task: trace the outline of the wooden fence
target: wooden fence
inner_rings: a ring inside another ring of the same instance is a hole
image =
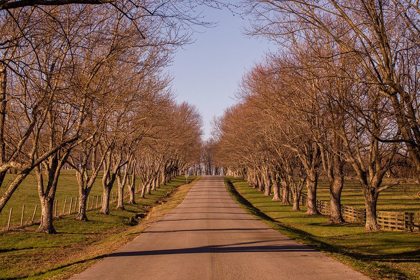
[[[39,205],[31,206],[35,208],[31,208],[26,205],[22,205],[22,207],[18,209],[10,208],[8,214],[7,224],[3,226],[5,227],[0,226],[0,232],[9,230],[15,228],[20,228],[33,225],[34,224],[39,223],[41,218],[40,214],[41,210]],[[54,218],[58,218],[62,216],[78,213],[78,197],[71,197],[65,199],[60,202],[57,200],[54,201],[53,210],[53,214]],[[98,195],[94,196],[88,196],[87,207],[87,211],[95,210],[101,208],[102,204],[102,195]],[[110,198],[110,204],[117,202],[117,196],[116,192],[112,192]],[[129,195],[128,191],[126,191],[124,196],[126,199]],[[136,189],[135,193],[137,193],[141,190],[136,185]]]
[[[420,213],[406,212],[397,212],[377,211],[377,222],[381,229],[386,230],[420,232]],[[364,209],[343,205],[342,204],[341,209],[342,215],[345,220],[349,222],[360,223],[365,223],[366,219],[366,213]],[[317,210],[323,215],[330,216],[330,203],[326,201],[321,201],[317,200],[316,204],[317,206]],[[304,206],[307,205],[307,195],[302,193],[300,200],[300,205]]]

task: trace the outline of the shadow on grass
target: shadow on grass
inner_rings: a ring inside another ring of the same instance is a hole
[[[31,246],[31,247],[20,248],[16,248],[2,249],[1,248],[0,253],[6,253],[22,251],[34,249],[40,248],[38,247]],[[47,247],[50,248],[55,248],[53,247]],[[57,246],[56,246],[54,247],[59,247]],[[1,277],[0,279],[2,279]]]
[[[355,228],[363,226],[362,224],[352,223],[333,224],[324,223],[310,223],[307,225],[312,226],[322,227],[331,228],[339,228],[343,226],[350,227],[355,227]]]
[[[419,251],[410,252],[406,252],[399,254],[391,254],[373,255],[363,254],[358,252],[350,251],[344,247],[339,245],[332,245],[319,240],[316,236],[304,231],[284,224],[274,219],[267,215],[243,197],[236,189],[233,183],[238,182],[243,182],[242,180],[227,178],[225,176],[225,183],[228,191],[235,200],[248,212],[252,215],[267,223],[272,227],[291,238],[304,243],[319,251],[325,252],[331,254],[338,254],[345,257],[350,263],[364,262],[376,267],[380,271],[375,271],[374,277],[393,279],[410,279],[407,275],[401,271],[386,264],[385,262],[404,262],[415,263],[420,262],[420,258]],[[358,269],[363,266],[357,265]]]
[[[40,272],[30,275],[29,277],[38,277],[43,276],[43,275],[52,273],[52,272],[67,268],[72,266],[75,265],[83,264],[91,261],[98,260],[102,259],[110,255],[108,254],[104,254],[91,258],[82,260],[71,262],[67,264],[61,265],[57,267],[52,268],[45,272]],[[29,276],[24,276],[20,277],[12,277],[0,278],[5,280],[20,279],[27,279],[28,277]]]

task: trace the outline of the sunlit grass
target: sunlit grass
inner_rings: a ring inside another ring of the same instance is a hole
[[[30,219],[31,219],[36,205],[38,205],[37,214],[36,212],[35,220],[39,220],[41,216],[40,205],[37,189],[37,183],[35,174],[31,173],[22,183],[15,192],[0,214],[0,229],[6,227],[8,220],[10,208],[13,208],[13,213],[11,222],[12,226],[20,226],[22,210],[22,206],[25,205],[24,223]],[[57,214],[60,216],[63,210],[64,202],[66,200],[66,213],[68,213],[68,207],[69,209],[71,199],[73,198],[73,208],[76,198],[78,195],[78,187],[74,170],[63,170],[60,175],[57,189],[56,198],[58,202]],[[102,185],[101,181],[102,177],[102,173],[100,173],[97,178],[89,196],[93,200],[95,196],[99,196],[102,195]],[[111,198],[116,196],[117,191],[116,188],[117,183],[115,183],[112,192]],[[10,182],[13,179],[14,175],[8,174],[5,180]],[[137,180],[137,185],[141,183]],[[129,200],[126,197],[126,202]]]
[[[35,220],[39,220],[41,215],[40,208],[40,202],[37,190],[37,182],[35,174],[31,173],[22,183],[17,189],[0,214],[0,229],[6,226],[9,215],[10,208],[13,208],[12,225],[19,225],[21,220],[22,206],[25,205],[25,212],[24,221],[31,219],[34,211],[35,205],[38,205],[38,208]],[[58,214],[61,214],[64,204],[64,200],[67,200],[66,205],[68,210],[71,198],[75,199],[78,195],[78,187],[74,170],[63,170],[60,175],[57,189],[56,198],[58,201]],[[99,175],[90,194],[91,197],[102,194],[101,175]],[[13,179],[14,175],[8,174],[5,179],[5,185]],[[112,192],[116,192],[115,188]]]
[[[378,201],[377,209],[381,211],[395,211],[420,212],[420,198],[417,194],[420,190],[420,184],[412,183],[401,182],[401,183],[380,193]],[[359,182],[355,179],[346,179],[342,195],[342,204],[344,205],[364,208],[364,200],[362,190]],[[329,182],[325,179],[321,179],[318,186],[317,197],[318,200],[329,201]],[[387,185],[389,184],[393,185],[398,182],[395,180],[385,179],[382,185]]]

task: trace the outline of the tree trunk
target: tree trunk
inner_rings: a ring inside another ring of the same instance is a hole
[[[156,177],[156,189],[160,188],[161,184],[161,181],[159,176],[157,174]]]
[[[142,188],[140,198],[145,198],[146,191],[147,187],[147,183],[143,183],[142,186]]]
[[[320,214],[316,206],[316,197],[318,178],[318,172],[314,169],[310,169],[309,171],[308,169],[307,187],[307,197],[308,195],[307,202],[307,209],[306,214],[309,215],[318,215]]]
[[[344,178],[341,176],[335,176],[333,180],[330,183],[330,217],[328,223],[331,224],[341,224],[345,222],[342,216],[341,211],[341,195],[344,184]]]
[[[128,204],[136,204],[135,197],[135,175],[133,172],[132,177],[132,179],[128,188],[129,190],[129,199]]]
[[[57,154],[53,155],[50,159],[47,160],[48,167],[46,169],[46,178],[45,182],[42,172],[42,170],[39,165],[36,171],[38,194],[40,200],[42,212],[42,216],[41,223],[37,231],[50,234],[57,233],[53,225],[53,209],[55,196],[57,188],[58,180],[60,175],[60,171],[62,167],[66,161],[69,154],[70,150],[68,150],[61,156],[63,156],[60,160]]]
[[[54,234],[57,233],[53,225],[53,212],[54,198],[48,197],[49,196],[44,196],[40,199],[41,201],[41,211],[42,209],[41,221],[40,225],[37,230],[37,232],[50,234]]]
[[[146,194],[149,195],[151,194],[152,181],[150,181],[146,186]]]
[[[165,169],[162,173],[162,181],[165,186],[168,182],[168,174],[166,170]]]
[[[280,190],[279,183],[278,181],[274,181],[273,184],[273,197],[272,201],[281,201],[280,196]]]
[[[292,190],[293,196],[293,206],[291,210],[292,211],[300,211],[299,200],[300,202],[301,193],[300,191],[296,192],[293,192]]]
[[[249,181],[248,181],[251,187],[256,188],[256,178],[255,173],[254,171],[250,171],[250,174],[247,176],[249,177]]]
[[[380,229],[379,225],[377,223],[377,201],[379,194],[376,189],[365,186],[363,189],[364,196],[365,200],[366,216],[365,230],[368,231],[379,231]]]
[[[154,191],[156,191],[157,187],[157,178],[155,178],[157,177],[153,178],[151,186],[151,190]]]
[[[290,188],[286,181],[284,180],[281,181],[282,189],[282,198],[281,205],[290,205],[290,199],[289,201],[290,193]]]
[[[117,198],[117,205],[116,209],[120,210],[124,210],[124,190],[125,184],[120,184],[119,182],[117,193],[118,193]]]
[[[264,187],[264,196],[270,196],[271,192],[271,180],[267,174],[265,174],[263,175]]]
[[[83,190],[79,190],[79,209],[78,213],[76,217],[76,220],[84,221],[88,221],[88,219],[86,213],[87,209],[87,205],[88,191],[85,189],[81,189]]]
[[[262,176],[261,174],[257,176],[257,184],[258,190],[259,192],[263,192],[264,188],[263,179],[262,181]]]
[[[4,135],[5,131],[6,112],[7,104],[7,90],[6,92],[7,86],[7,76],[6,65],[2,62],[0,60],[0,163],[1,165],[5,163],[6,161],[6,144]],[[1,186],[4,180],[6,173],[6,171],[0,173],[0,186]]]
[[[110,185],[103,186],[102,207],[101,205],[101,208],[100,213],[102,214],[109,215],[110,213],[109,205],[110,203],[110,197],[112,186],[112,184]]]
[[[135,200],[135,189],[134,185],[132,188],[130,185],[129,190],[129,199],[128,204],[137,204]]]

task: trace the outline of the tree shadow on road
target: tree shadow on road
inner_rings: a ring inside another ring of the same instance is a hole
[[[313,253],[317,251],[307,246],[298,244],[276,245],[256,245],[258,244],[276,241],[278,240],[270,240],[268,241],[261,241],[241,243],[236,243],[224,245],[216,245],[193,247],[189,248],[169,249],[160,250],[140,251],[117,252],[110,255],[110,257],[133,256],[167,255],[184,254],[218,253],[254,253],[265,252],[269,253],[284,252],[298,252]]]

